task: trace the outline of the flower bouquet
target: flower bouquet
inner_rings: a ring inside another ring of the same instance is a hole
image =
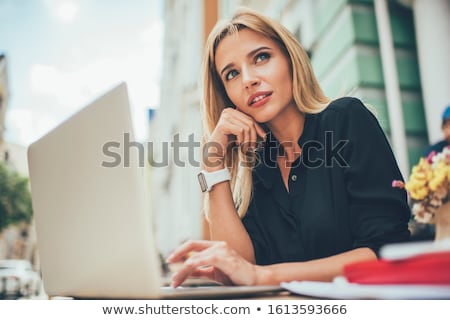
[[[393,186],[406,189],[413,203],[412,210],[415,220],[421,223],[436,223],[436,239],[443,237],[437,233],[438,224],[447,222],[448,226],[444,228],[449,230],[444,237],[450,236],[450,146],[446,146],[441,153],[431,152],[427,158],[421,158],[418,164],[414,166],[408,182],[404,183],[401,181],[393,181]]]

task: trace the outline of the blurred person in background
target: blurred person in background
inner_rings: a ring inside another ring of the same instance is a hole
[[[384,244],[409,240],[408,222],[410,214],[405,190],[391,187],[391,182],[402,178],[390,146],[375,116],[357,98],[345,97],[332,101],[325,96],[316,79],[306,53],[294,36],[282,25],[248,9],[240,9],[230,22],[218,23],[208,38],[203,65],[203,96],[204,142],[203,169],[198,178],[205,195],[204,211],[208,221],[212,241],[192,240],[183,244],[168,257],[168,263],[184,262],[182,266],[173,276],[172,285],[176,287],[190,276],[204,276],[225,284],[248,285],[278,284],[284,281],[301,280],[316,280],[329,281],[342,274],[344,266],[353,262],[376,260],[380,247]]]
[[[450,145],[450,105],[448,105],[443,112],[442,116],[442,120],[441,127],[443,134],[443,140],[440,141],[434,144],[429,146],[425,151],[423,155],[425,157],[427,157],[430,153],[434,151],[434,152],[438,153],[442,151],[444,147]]]

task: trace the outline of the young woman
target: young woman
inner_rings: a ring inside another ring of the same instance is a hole
[[[217,25],[209,36],[203,65],[205,137],[204,169],[199,177],[206,194],[205,212],[209,222],[212,241],[190,241],[182,245],[168,258],[168,262],[185,261],[182,267],[173,277],[173,286],[178,286],[189,276],[204,276],[228,284],[251,285],[277,284],[283,281],[300,280],[331,280],[342,273],[344,265],[363,260],[375,260],[380,247],[386,243],[406,241],[409,237],[407,225],[410,215],[405,191],[391,187],[391,182],[402,178],[389,144],[375,117],[358,99],[346,97],[331,101],[324,95],[314,75],[306,53],[291,33],[278,23],[250,10],[241,10],[227,23]],[[266,143],[258,149],[260,139]]]

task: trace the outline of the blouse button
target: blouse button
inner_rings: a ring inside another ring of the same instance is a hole
[[[292,175],[291,180],[295,182],[296,180],[297,182],[297,175]]]

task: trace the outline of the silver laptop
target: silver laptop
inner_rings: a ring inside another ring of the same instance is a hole
[[[162,280],[161,264],[154,238],[154,233],[148,201],[145,168],[139,165],[138,149],[124,146],[124,135],[129,135],[129,141],[133,141],[132,124],[126,85],[122,83],[97,99],[30,146],[28,150],[28,157],[32,197],[43,280],[46,293],[50,296],[63,296],[83,298],[130,298],[135,299],[236,297],[275,292],[282,290],[280,286],[224,287],[207,286],[203,287],[174,289],[161,286]]]

